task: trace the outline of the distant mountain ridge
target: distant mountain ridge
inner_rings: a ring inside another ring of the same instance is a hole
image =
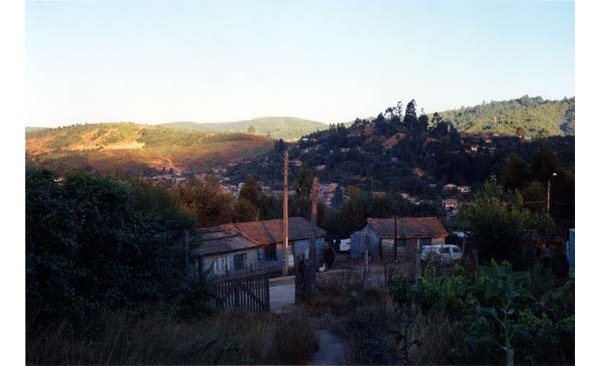
[[[217,122],[200,123],[188,121],[166,123],[159,126],[187,130],[211,132],[227,132],[250,133],[277,139],[292,140],[296,140],[305,135],[328,128],[327,124],[320,122],[293,117],[273,117],[269,116],[240,121],[228,122]]]

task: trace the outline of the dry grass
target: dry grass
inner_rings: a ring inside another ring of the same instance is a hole
[[[305,363],[312,357],[316,343],[314,328],[299,315],[289,315],[282,318],[266,313],[229,312],[217,314],[199,320],[186,322],[175,321],[167,314],[155,313],[136,319],[129,314],[122,312],[103,315],[86,330],[74,333],[64,321],[28,329],[26,343],[26,363],[39,364],[201,364],[282,364]]]
[[[419,346],[411,349],[409,356],[412,361],[417,364],[429,365],[448,364],[452,361],[447,358],[452,350],[457,351],[456,346],[464,336],[459,322],[453,321],[439,313],[430,313],[424,316],[420,311],[415,315],[412,330],[413,338],[419,342]]]

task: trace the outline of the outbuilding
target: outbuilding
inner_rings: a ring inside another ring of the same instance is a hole
[[[369,255],[374,259],[413,258],[418,252],[418,248],[424,245],[439,244],[444,243],[446,238],[449,234],[445,229],[443,225],[437,217],[397,217],[395,218],[367,218],[367,224],[361,231],[357,232],[352,235],[351,256],[355,258],[359,258],[364,256],[367,249],[369,250]]]

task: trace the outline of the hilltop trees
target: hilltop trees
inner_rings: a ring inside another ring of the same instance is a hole
[[[416,113],[417,107],[416,102],[413,98],[407,105],[405,115],[403,121],[404,125],[410,130],[413,130],[417,125],[418,121],[417,116],[417,111]]]
[[[484,131],[514,136],[518,128],[522,128],[524,136],[541,137],[552,135],[574,134],[574,98],[565,99],[558,101],[545,100],[539,97],[522,96],[521,98],[499,102],[493,101],[485,104],[472,107],[463,107],[459,109],[442,112],[443,118],[454,122],[457,127],[463,132],[480,132]]]

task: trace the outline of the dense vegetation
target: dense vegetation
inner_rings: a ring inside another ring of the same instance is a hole
[[[27,313],[41,320],[67,318],[75,324],[84,324],[97,311],[104,309],[114,310],[154,303],[178,293],[184,284],[185,268],[181,237],[183,231],[193,223],[192,217],[179,207],[168,192],[141,183],[132,185],[120,183],[110,178],[82,173],[71,174],[61,180],[50,171],[27,170],[26,183],[26,231]]]
[[[540,97],[530,97],[526,95],[521,98],[498,102],[494,101],[471,107],[465,107],[455,110],[444,111],[439,113],[442,118],[452,121],[460,131],[469,133],[484,132],[497,133],[511,136],[520,135],[536,137],[575,135],[575,97],[558,101],[545,100]]]
[[[262,117],[248,120],[233,122],[209,123],[181,122],[175,122],[163,124],[162,126],[172,128],[196,131],[214,132],[247,133],[265,136],[271,138],[289,140],[296,140],[303,136],[319,130],[326,129],[328,125],[318,122],[292,117]]]
[[[394,190],[423,195],[428,193],[427,184],[442,184],[451,183],[479,186],[492,174],[501,175],[501,169],[507,157],[513,153],[528,162],[542,144],[546,143],[556,152],[565,167],[574,167],[574,137],[539,139],[528,142],[511,133],[515,137],[471,134],[460,134],[453,121],[445,119],[436,113],[431,120],[425,114],[417,117],[415,101],[411,101],[405,114],[400,110],[388,108],[387,112],[370,121],[357,119],[352,126],[338,125],[306,136],[297,144],[290,146],[290,159],[305,162],[312,167],[320,167],[316,173],[323,182],[335,181],[345,185],[351,184],[377,191]],[[281,157],[276,147],[271,155],[262,157],[259,161],[248,162],[231,171],[230,177],[241,182],[248,175],[253,175],[271,186],[279,181]]]
[[[513,364],[511,360],[521,363],[574,363],[575,333],[575,281],[573,276],[561,280],[555,286],[550,272],[542,268],[529,272],[514,272],[509,263],[492,263],[488,266],[481,266],[473,274],[457,266],[451,276],[437,272],[434,267],[426,269],[419,287],[411,284],[401,277],[394,277],[390,284],[390,294],[398,306],[401,316],[400,323],[412,323],[412,317],[418,314],[437,319],[439,327],[448,331],[447,336],[440,340],[444,346],[428,357],[435,355],[440,359],[428,361],[435,363],[460,363],[464,362]],[[403,346],[409,349],[416,346],[405,339]],[[427,339],[417,339],[426,343]]]
[[[222,164],[245,157],[258,155],[268,150],[272,143],[268,138],[240,133],[214,133],[173,129],[162,127],[142,125],[131,123],[105,123],[77,125],[26,133],[26,152],[27,164],[44,168],[63,173],[75,170],[97,171],[123,178],[157,175],[161,173],[186,172],[191,173],[208,171],[217,164]]]
[[[271,153],[256,159],[248,159],[229,169],[228,176],[233,182],[242,182],[248,175],[275,189],[281,189],[282,152],[289,149],[290,161],[301,164],[291,164],[291,179],[299,179],[305,164],[322,183],[335,182],[345,189],[340,194],[341,200],[333,205],[339,209],[344,196],[351,197],[349,186],[353,186],[367,195],[371,192],[384,192],[388,202],[378,202],[385,214],[415,215],[414,207],[400,197],[402,193],[416,196],[433,204],[447,194],[443,189],[444,184],[471,185],[473,190],[479,189],[490,176],[495,175],[506,188],[520,191],[527,207],[536,211],[545,211],[547,181],[552,180],[551,214],[563,230],[574,225],[574,184],[575,140],[573,136],[545,138],[529,141],[516,137],[469,134],[460,134],[451,121],[446,121],[436,114],[430,122],[426,115],[416,116],[416,102],[411,101],[404,112],[401,106],[390,108],[371,121],[357,119],[352,126],[337,125],[304,137],[296,144],[289,145],[277,140]],[[422,203],[423,212],[436,214],[436,208],[430,209],[427,203]],[[361,215],[355,215],[357,222],[364,222]],[[362,214],[373,214],[367,209],[361,209]],[[347,226],[357,230],[358,224]]]

